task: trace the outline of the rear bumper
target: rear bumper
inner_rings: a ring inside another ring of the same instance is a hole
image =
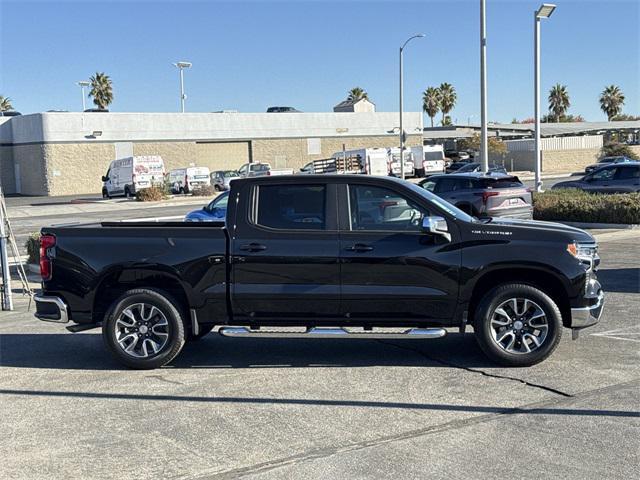
[[[68,309],[65,303],[60,297],[52,296],[35,295],[34,300],[36,304],[36,310],[35,317],[43,321],[58,323],[68,323],[69,320]]]
[[[487,216],[492,217],[512,218],[517,219],[531,220],[533,217],[533,210],[530,206],[529,208],[505,209],[488,210]]]
[[[596,302],[592,305],[584,307],[571,308],[571,328],[580,329],[594,325],[599,322],[604,306],[604,292],[600,289],[596,298]]]

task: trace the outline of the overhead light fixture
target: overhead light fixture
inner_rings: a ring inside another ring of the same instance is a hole
[[[556,8],[556,4],[548,4],[544,3],[546,4],[542,4],[536,13],[536,18],[549,18],[552,14]]]
[[[102,136],[103,131],[93,131],[91,135],[93,137],[98,137]]]

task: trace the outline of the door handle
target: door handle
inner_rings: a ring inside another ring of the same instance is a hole
[[[263,251],[267,249],[268,248],[264,245],[256,243],[250,243],[252,244],[248,244],[242,245],[238,248],[243,251],[255,252],[259,251]]]
[[[363,252],[372,251],[374,248],[372,246],[363,244],[357,244],[348,247],[347,246],[345,250],[350,251],[359,252]]]

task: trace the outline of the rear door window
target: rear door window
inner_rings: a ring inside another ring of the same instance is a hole
[[[254,223],[260,226],[273,229],[292,230],[324,230],[326,226],[326,185],[299,185],[261,185],[257,186],[256,205],[254,216]]]

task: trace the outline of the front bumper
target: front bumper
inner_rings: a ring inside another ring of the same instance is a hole
[[[68,310],[67,306],[61,298],[56,296],[46,296],[37,294],[33,297],[36,304],[36,310],[35,317],[43,321],[58,323],[68,323],[69,319]]]
[[[595,281],[598,287],[596,302],[592,305],[584,307],[571,308],[571,328],[578,329],[589,327],[598,323],[602,314],[604,306],[604,292],[599,287],[599,283]]]

